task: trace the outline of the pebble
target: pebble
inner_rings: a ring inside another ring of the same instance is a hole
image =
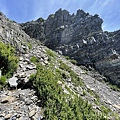
[[[3,118],[8,119],[11,117],[11,114],[8,114]]]
[[[30,110],[29,116],[31,117],[37,113],[35,112],[37,111],[33,110],[31,112]]]

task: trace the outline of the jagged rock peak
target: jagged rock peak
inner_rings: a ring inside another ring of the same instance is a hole
[[[88,13],[83,12],[85,11],[78,9],[80,10],[77,10],[76,16],[83,17],[85,17],[90,14]]]
[[[60,14],[69,14],[69,11],[65,10],[66,9],[62,10],[61,7],[59,10],[55,12],[55,15]]]
[[[66,22],[67,20],[67,19],[70,15],[68,11],[66,10],[59,9],[55,14],[56,19],[58,16],[58,18],[62,16]]]
[[[46,21],[53,20],[53,19],[56,20],[61,20],[61,23],[64,24],[64,22],[71,22],[72,23],[78,21],[78,19],[82,21],[86,21],[86,19],[90,19],[89,20],[91,19],[93,22],[95,19],[96,23],[98,23],[100,26],[100,28],[103,22],[103,20],[99,17],[100,16],[96,14],[93,16],[88,13],[85,12],[81,9],[77,10],[77,12],[75,15],[73,12],[72,16],[69,12],[70,11],[64,10],[66,9],[62,10],[61,7],[59,10],[54,13],[56,14],[53,14],[49,15],[49,16]]]

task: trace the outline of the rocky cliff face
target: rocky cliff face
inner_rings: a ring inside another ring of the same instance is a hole
[[[120,87],[120,35],[120,31],[112,32],[104,32],[101,27],[103,21],[97,14],[93,16],[88,13],[83,12],[85,11],[79,10],[77,11],[76,15],[72,14],[71,16],[68,11],[59,9],[56,13],[51,15],[45,20],[40,21],[38,18],[38,20],[27,23],[21,24],[22,27],[25,32],[32,37],[40,40],[46,45],[50,48],[60,53],[61,54],[69,56],[72,58],[76,59],[78,62],[78,64],[82,64],[88,66],[92,66],[96,68],[102,74],[108,77],[109,80]]]

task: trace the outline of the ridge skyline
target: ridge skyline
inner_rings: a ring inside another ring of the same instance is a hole
[[[120,22],[119,9],[120,5],[117,3],[120,1],[116,0],[109,0],[103,1],[93,0],[89,1],[85,0],[77,0],[73,1],[71,0],[67,0],[65,3],[63,0],[59,1],[54,0],[48,1],[46,2],[42,0],[40,1],[36,0],[36,1],[31,0],[27,1],[29,0],[23,1],[25,0],[17,1],[13,1],[15,0],[9,1],[5,0],[0,2],[0,11],[4,13],[8,18],[15,21],[19,23],[24,23],[33,20],[35,20],[41,17],[45,19],[51,14],[53,14],[60,8],[68,10],[71,13],[69,14],[76,13],[77,9],[81,9],[86,12],[90,13],[90,15],[98,14],[103,20],[104,21],[102,27],[104,31],[107,31],[112,32],[120,29],[119,20]]]

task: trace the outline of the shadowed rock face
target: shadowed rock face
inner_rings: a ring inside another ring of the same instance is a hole
[[[23,29],[29,35],[34,38],[41,40],[46,45],[50,48],[64,55],[70,56],[71,57],[77,60],[79,64],[82,64],[87,66],[91,65],[97,69],[102,74],[108,77],[110,81],[116,84],[120,87],[120,35],[120,31],[110,32],[103,32],[101,26],[103,22],[103,21],[97,14],[93,16],[88,13],[83,12],[85,11],[79,10],[77,11],[76,15],[71,15],[68,11],[59,9],[55,14],[50,15],[47,19],[48,20],[38,19],[38,20],[22,24],[21,25]]]

